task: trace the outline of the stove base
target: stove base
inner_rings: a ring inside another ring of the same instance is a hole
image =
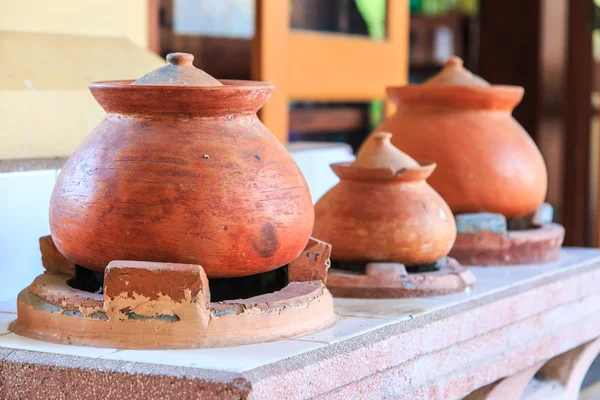
[[[483,230],[473,233],[458,233],[454,246],[449,255],[464,265],[490,266],[532,264],[555,261],[559,259],[561,246],[564,238],[565,230],[560,224],[548,223],[534,228],[521,230],[496,232]]]
[[[235,346],[302,336],[330,327],[336,322],[337,318],[333,310],[333,299],[323,282],[329,263],[330,245],[312,239],[298,259],[289,264],[290,283],[280,291],[240,300],[211,302],[208,281],[202,268],[196,265],[122,261],[111,261],[105,272],[103,295],[71,288],[67,283],[72,277],[70,264],[55,249],[50,238],[41,238],[41,246],[46,273],[37,277],[31,285],[19,294],[17,302],[18,319],[9,327],[15,333],[36,339],[63,344],[130,349],[167,349]]]
[[[342,270],[330,269],[328,274],[327,287],[335,297],[370,298],[401,298],[435,296],[462,292],[475,284],[475,277],[455,260],[451,258],[447,258],[440,263],[439,270],[435,271],[409,274],[404,265],[397,263],[367,263],[365,273],[346,272]]]

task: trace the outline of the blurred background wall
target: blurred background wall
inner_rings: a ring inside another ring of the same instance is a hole
[[[89,81],[134,78],[162,64],[162,60],[147,49],[151,22],[147,16],[150,4],[145,0],[118,1],[108,0],[100,2],[72,0],[20,0],[0,2],[0,121],[0,159],[18,159],[64,157],[70,155],[76,147],[103,117],[104,112],[91,96],[87,88]]]
[[[0,2],[0,157],[0,169],[13,170],[24,164],[58,167],[104,115],[89,93],[86,85],[94,80],[133,79],[162,64],[162,57],[173,50],[194,53],[196,66],[219,78],[272,80],[278,87],[260,117],[284,143],[319,142],[356,149],[385,113],[394,111],[385,101],[385,85],[417,84],[438,71],[446,58],[455,53],[464,59],[466,67],[494,84],[523,85],[526,95],[513,114],[537,143],[545,157],[549,175],[548,201],[554,206],[556,217],[567,228],[566,244],[582,246],[598,245],[598,113],[596,44],[598,13],[594,0],[138,0],[25,0]]]

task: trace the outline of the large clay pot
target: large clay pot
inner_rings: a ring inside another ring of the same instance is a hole
[[[460,59],[454,57],[448,61],[442,73],[422,85],[414,85],[387,88],[388,97],[397,105],[397,112],[385,120],[376,130],[392,132],[394,145],[416,158],[434,160],[439,165],[428,181],[447,202],[454,213],[473,212],[492,212],[502,214],[508,218],[515,218],[533,212],[544,202],[547,188],[547,173],[542,155],[531,138],[511,114],[522,98],[524,88],[511,86],[493,86],[465,70]]]
[[[333,164],[332,169],[340,178],[340,182],[322,197],[315,206],[315,225],[313,235],[332,244],[332,259],[343,261],[362,262],[380,261],[401,263],[405,265],[417,265],[435,262],[449,253],[456,237],[456,228],[453,215],[445,201],[425,181],[436,167],[435,163],[427,162],[420,164],[391,145],[390,134],[381,132],[369,138],[364,150],[354,163]]]
[[[129,81],[98,82],[90,85],[91,92],[108,114],[66,162],[55,186],[50,207],[50,225],[53,240],[62,254],[79,265],[101,272],[111,260],[135,260],[200,264],[210,278],[244,276],[272,270],[295,259],[305,247],[313,228],[314,212],[306,181],[289,153],[258,119],[256,113],[267,100],[274,87],[269,83],[242,81],[218,81],[192,66],[192,55],[176,54],[168,56],[168,65],[133,82]]]

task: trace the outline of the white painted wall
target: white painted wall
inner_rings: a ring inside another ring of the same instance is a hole
[[[5,300],[14,299],[20,290],[27,286],[38,275],[43,271],[38,243],[39,237],[49,235],[48,216],[49,201],[57,174],[57,170],[45,170],[21,172],[5,173],[0,174],[0,277],[0,302]]]

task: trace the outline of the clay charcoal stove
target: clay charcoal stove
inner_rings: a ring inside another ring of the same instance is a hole
[[[456,217],[458,234],[450,255],[465,265],[507,265],[553,261],[558,259],[564,236],[564,227],[552,222],[553,214],[551,205],[543,203],[547,189],[547,171],[542,155],[533,140],[511,114],[523,97],[524,88],[515,86],[493,85],[465,69],[460,58],[452,57],[447,60],[442,71],[422,84],[387,88],[388,98],[397,105],[397,112],[383,121],[375,132],[388,131],[394,134],[391,142],[414,157],[436,161],[438,167],[427,181],[445,200]]]
[[[418,162],[390,144],[391,133],[380,132],[370,137],[354,163],[333,164],[332,169],[340,178],[340,182],[320,199],[315,206],[316,216],[314,234],[332,244],[332,267],[328,275],[327,287],[336,297],[395,298],[441,295],[464,291],[475,284],[475,277],[455,260],[447,256],[456,238],[456,225],[451,211],[443,199],[425,182],[436,167],[435,163],[426,161]]]
[[[18,295],[18,318],[10,328],[20,335],[57,343],[120,348],[188,348],[231,346],[302,336],[331,326],[336,322],[331,295],[325,286],[331,245],[310,237],[314,221],[313,205],[305,179],[288,152],[257,118],[256,113],[274,90],[272,83],[218,80],[192,66],[193,56],[177,52],[167,56],[168,64],[135,81],[95,82],[89,88],[108,114],[66,162],[55,185],[50,206],[51,236],[39,239],[45,272]]]

